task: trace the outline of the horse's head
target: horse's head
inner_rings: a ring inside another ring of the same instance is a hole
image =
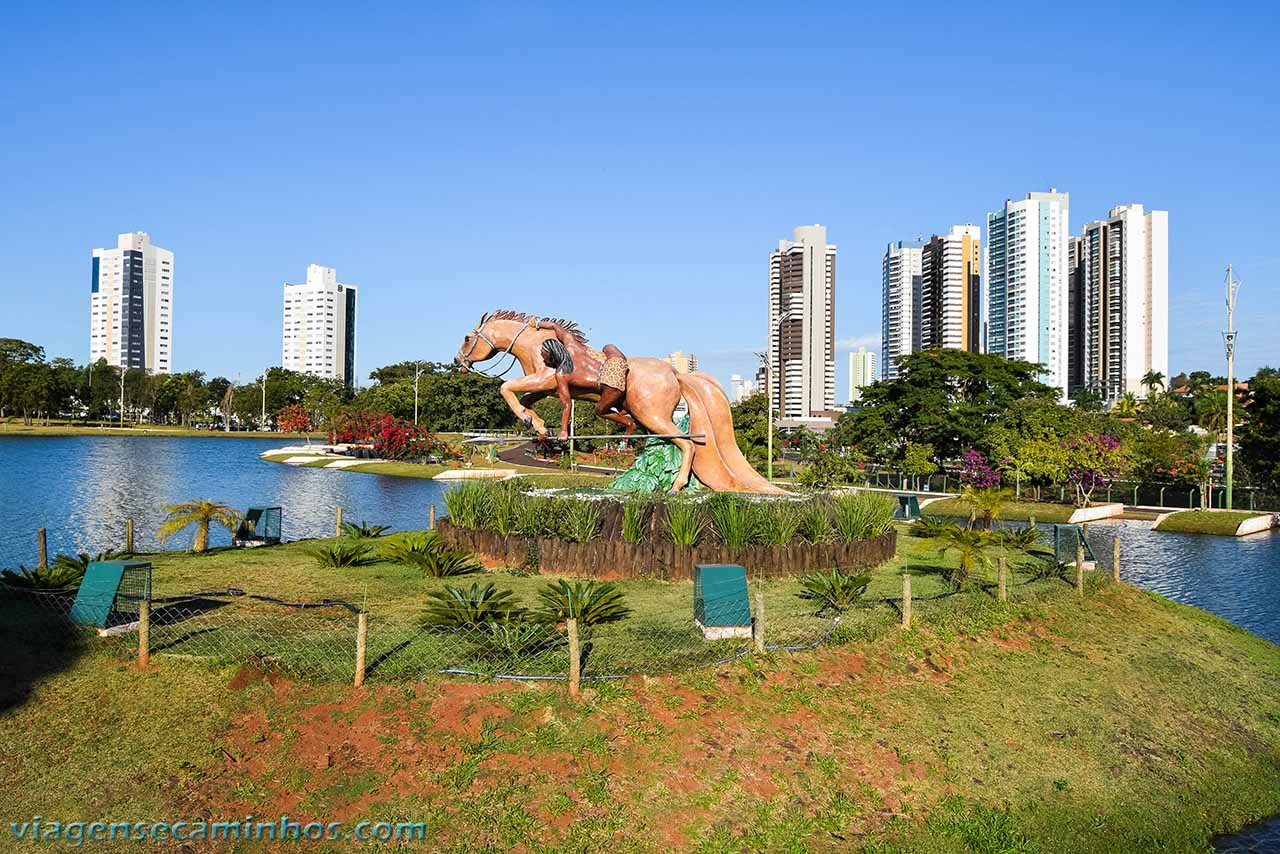
[[[454,361],[463,372],[471,370],[474,365],[490,360],[496,356],[511,354],[519,337],[534,321],[522,317],[513,319],[510,312],[495,312],[482,315],[475,328],[464,337]]]

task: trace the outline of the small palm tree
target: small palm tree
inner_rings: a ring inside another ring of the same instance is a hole
[[[205,499],[198,499],[189,502],[166,506],[167,518],[156,533],[161,543],[165,543],[176,534],[193,525],[197,526],[192,551],[199,553],[207,550],[210,523],[215,523],[225,527],[234,534],[240,519],[239,513],[228,505]]]
[[[981,530],[990,530],[993,522],[999,519],[1005,503],[1013,495],[1008,488],[994,487],[979,488],[970,486],[962,489],[961,500],[970,507],[970,514],[969,527],[972,528],[980,514],[982,521]]]
[[[974,570],[980,566],[988,566],[991,562],[986,550],[992,545],[991,535],[984,531],[972,530],[953,525],[947,532],[944,545],[937,552],[941,556],[953,551],[957,553],[958,565],[949,571],[948,579],[958,589],[965,589]]]
[[[1133,392],[1128,392],[1117,399],[1113,410],[1117,416],[1124,418],[1132,418],[1137,416],[1139,408],[1138,400]]]
[[[1157,387],[1163,390],[1165,386],[1165,377],[1163,373],[1156,371],[1147,371],[1141,379],[1141,383],[1147,390],[1150,395]]]

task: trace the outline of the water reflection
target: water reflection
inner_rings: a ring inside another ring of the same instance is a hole
[[[35,528],[46,527],[50,553],[100,550],[122,547],[126,518],[134,519],[136,548],[159,548],[154,533],[164,519],[164,505],[202,497],[223,501],[241,510],[256,505],[284,506],[284,534],[288,539],[332,535],[336,507],[343,507],[346,518],[392,525],[395,529],[425,528],[429,502],[441,503],[442,485],[430,480],[376,476],[336,470],[292,467],[260,461],[258,454],[282,442],[268,439],[91,436],[87,437],[0,437],[0,567],[33,566],[36,559]],[[213,545],[228,543],[229,533],[216,529],[210,533]],[[171,541],[171,547],[190,543],[190,533]]]

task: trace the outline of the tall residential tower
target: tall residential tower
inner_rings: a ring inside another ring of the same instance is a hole
[[[922,247],[920,243],[899,241],[888,245],[882,260],[882,353],[883,375],[886,380],[898,378],[899,374],[897,359],[920,349]]]
[[[315,376],[342,380],[347,386],[354,386],[356,378],[356,286],[336,282],[336,270],[311,263],[304,284],[284,284],[283,368]]]
[[[118,245],[115,249],[95,248],[92,254],[90,335],[90,363],[103,359],[110,365],[162,374],[172,373],[173,252],[152,245],[146,232],[132,232],[118,235]]]
[[[834,334],[835,264],[836,246],[828,244],[825,226],[797,226],[794,240],[782,240],[769,257],[769,359],[772,372],[772,400],[783,418],[800,419],[816,417],[833,410],[835,405]]]
[[[953,226],[946,236],[934,235],[922,249],[920,296],[919,349],[949,348],[980,352],[982,326],[980,229],[974,225]]]
[[[1025,200],[1006,201],[1002,209],[988,214],[987,284],[988,306],[987,352],[1043,365],[1042,380],[1065,396],[1068,382],[1068,289],[1069,194],[1055,191],[1029,193]]]
[[[1112,207],[1107,219],[1086,224],[1079,238],[1072,238],[1071,337],[1070,370],[1073,393],[1078,385],[1101,395],[1105,401],[1113,401],[1129,392],[1144,397],[1147,391],[1140,381],[1147,372],[1157,372],[1168,378],[1168,215],[1166,211],[1145,211],[1141,204]]]
[[[859,347],[858,352],[849,352],[849,394],[848,399],[851,404],[861,399],[862,389],[878,380],[875,352],[869,351],[864,347]]]

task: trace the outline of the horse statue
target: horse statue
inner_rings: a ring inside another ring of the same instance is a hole
[[[714,378],[703,372],[678,373],[667,361],[653,358],[624,358],[619,379],[618,348],[606,347],[603,352],[587,346],[587,339],[575,322],[534,316],[512,311],[496,311],[483,314],[474,329],[464,337],[454,361],[462,371],[478,370],[474,366],[499,356],[512,359],[499,378],[519,363],[524,376],[502,382],[501,394],[518,420],[545,437],[547,426],[531,407],[537,400],[558,393],[567,411],[569,398],[600,403],[603,391],[614,420],[628,416],[653,434],[679,436],[671,439],[681,451],[681,466],[670,491],[683,491],[693,472],[702,484],[715,491],[759,493],[786,493],[753,470],[736,444],[728,398]],[[690,413],[688,435],[676,426],[672,414],[683,395]],[[616,394],[618,383],[624,386],[622,395]]]

